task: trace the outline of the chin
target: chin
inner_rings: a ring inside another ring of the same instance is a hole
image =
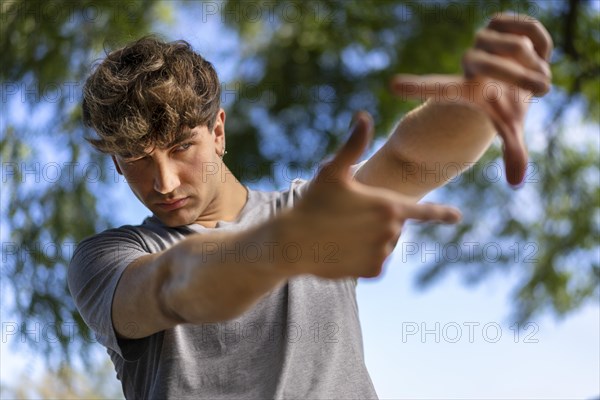
[[[193,219],[189,218],[188,216],[174,213],[165,214],[161,213],[154,213],[162,223],[169,227],[177,227],[187,225],[193,223]]]

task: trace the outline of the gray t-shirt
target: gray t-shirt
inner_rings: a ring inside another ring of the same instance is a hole
[[[165,227],[156,217],[149,217],[139,226],[125,226],[100,233],[81,242],[75,252],[69,268],[68,283],[76,304],[86,323],[95,331],[98,341],[107,347],[127,399],[288,399],[361,399],[378,398],[365,366],[354,279],[327,280],[308,275],[293,278],[261,299],[254,307],[235,319],[220,323],[183,324],[138,340],[123,340],[116,337],[111,317],[112,298],[121,275],[129,263],[141,256],[165,250],[188,235],[212,231],[197,224],[174,228]],[[214,230],[235,230],[244,229],[273,217],[280,210],[293,206],[306,186],[306,181],[296,180],[284,192],[262,192],[249,189],[247,201],[236,222],[219,221]]]

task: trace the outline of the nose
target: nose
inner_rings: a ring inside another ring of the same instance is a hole
[[[174,191],[180,184],[179,178],[177,172],[176,167],[167,162],[158,163],[158,161],[155,165],[154,180],[154,190],[162,194],[167,194]]]

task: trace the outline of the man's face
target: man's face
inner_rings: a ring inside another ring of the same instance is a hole
[[[131,189],[138,199],[160,219],[166,226],[177,226],[216,219],[221,211],[218,199],[223,186],[222,177],[224,166],[220,157],[224,150],[224,126],[225,114],[221,109],[212,132],[205,125],[192,128],[192,137],[167,148],[151,148],[145,157],[133,159],[128,159],[117,156],[113,157],[116,167],[125,177]]]

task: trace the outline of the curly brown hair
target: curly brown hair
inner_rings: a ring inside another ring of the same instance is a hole
[[[85,125],[94,129],[100,138],[86,138],[100,152],[130,157],[142,156],[147,148],[164,148],[184,140],[195,126],[207,126],[211,131],[220,107],[220,83],[213,65],[194,51],[187,41],[164,42],[153,36],[147,36],[108,54],[87,79],[83,89],[83,120]]]

